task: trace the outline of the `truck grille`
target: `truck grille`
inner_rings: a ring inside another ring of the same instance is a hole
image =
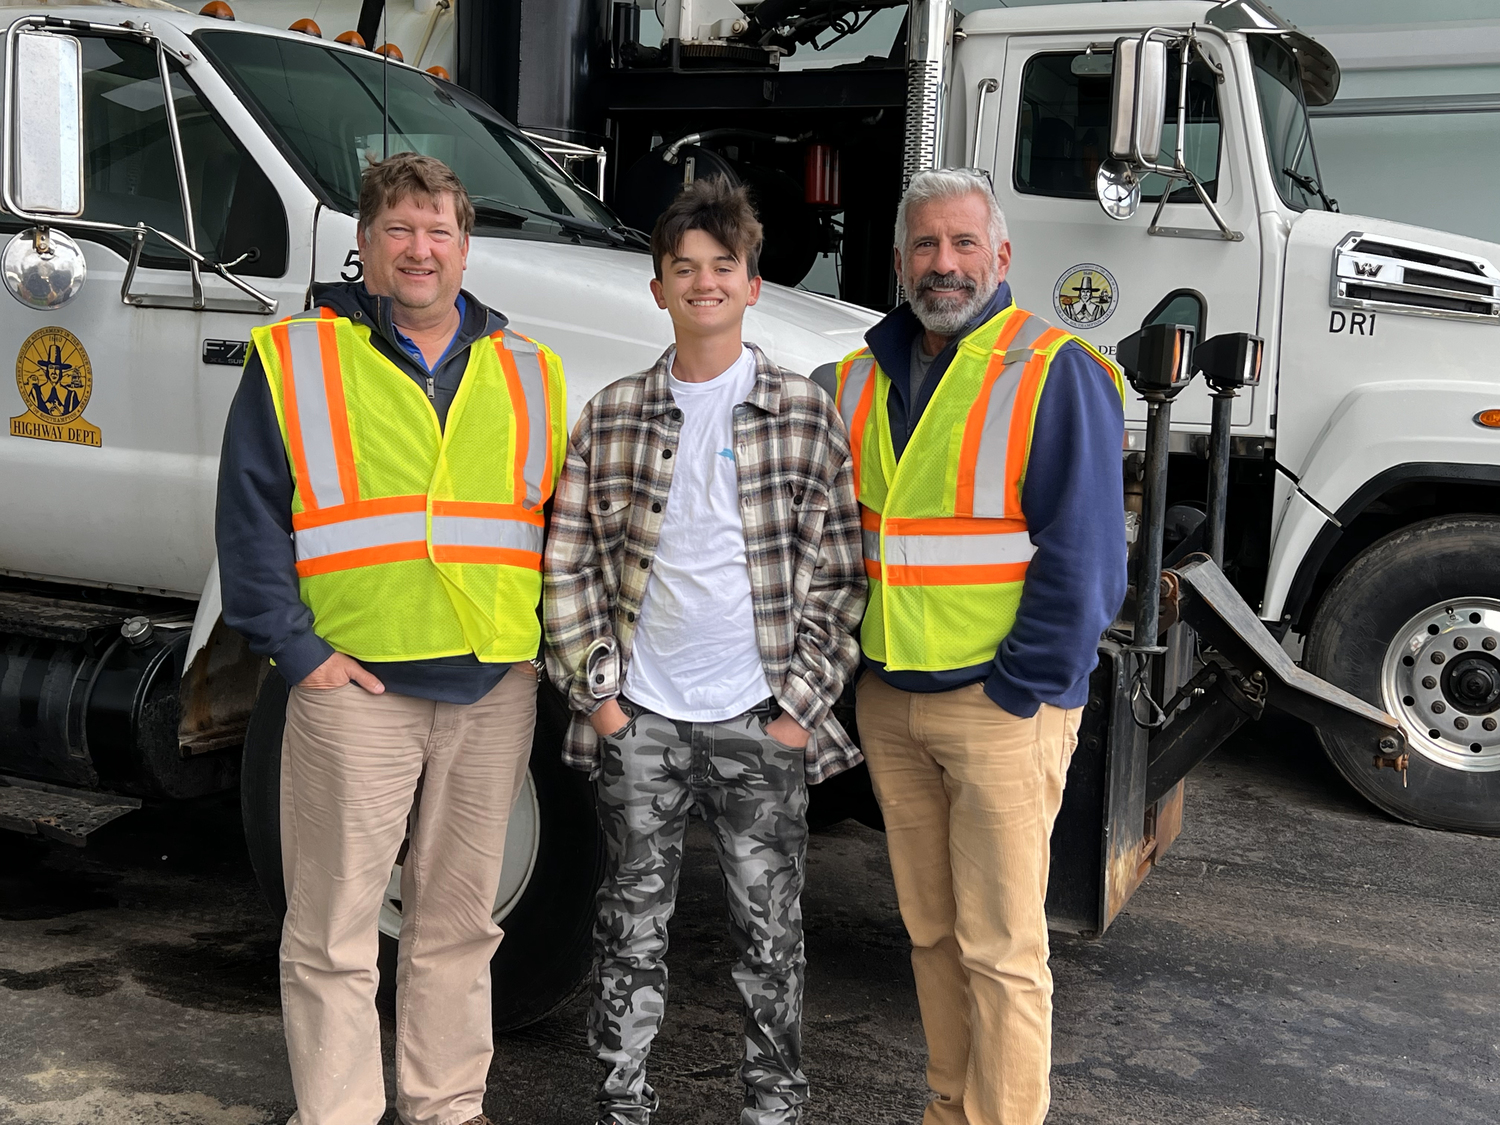
[[[1351,232],[1335,247],[1330,298],[1332,306],[1500,323],[1500,273],[1488,260],[1450,250],[1384,237],[1370,237],[1361,232]]]

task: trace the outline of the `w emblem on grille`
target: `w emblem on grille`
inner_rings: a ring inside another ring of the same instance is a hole
[[[1362,277],[1375,277],[1380,273],[1382,266],[1380,263],[1355,261],[1354,266],[1356,275]]]

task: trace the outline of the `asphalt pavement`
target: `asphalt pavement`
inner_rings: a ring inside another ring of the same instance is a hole
[[[1306,727],[1268,720],[1244,732],[1189,778],[1184,834],[1101,941],[1053,935],[1056,988],[1052,1122],[1067,1125],[1464,1123],[1500,1121],[1500,840],[1425,831],[1393,822],[1364,804],[1328,768]],[[0,833],[0,1122],[30,1125],[280,1125],[294,1108],[276,1000],[276,928],[266,914],[239,840],[237,802],[230,797],[140,811],[100,831],[84,851]],[[879,833],[848,823],[813,838],[804,903],[810,964],[805,1020],[805,1064],[815,1093],[805,1121],[916,1125],[925,1100],[923,1044],[904,937]],[[738,1112],[739,1019],[717,875],[705,835],[694,832],[672,931],[670,1011],[652,1058],[661,1125],[734,1125]],[[591,1125],[595,1068],[584,1046],[581,999],[556,1015],[498,1043],[485,1110],[496,1123]]]

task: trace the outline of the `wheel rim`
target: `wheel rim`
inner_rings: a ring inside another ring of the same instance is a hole
[[[493,918],[497,926],[512,911],[524,893],[534,870],[540,844],[540,810],[532,777],[528,770],[521,792],[511,812],[506,835],[504,861],[493,908]],[[403,867],[396,863],[384,894],[379,917],[379,930],[391,938],[399,937],[402,907],[400,881]]]
[[[1471,597],[1440,602],[1411,618],[1393,637],[1383,662],[1381,685],[1384,708],[1400,720],[1411,749],[1444,767],[1471,772],[1500,771],[1500,599]]]

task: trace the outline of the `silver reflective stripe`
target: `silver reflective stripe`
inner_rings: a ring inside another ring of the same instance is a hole
[[[865,559],[876,562],[880,561],[880,537],[878,531],[862,530],[863,554]]]
[[[308,480],[305,484],[312,492],[318,508],[336,506],[346,502],[339,479],[329,406],[327,400],[318,325],[319,319],[294,320],[287,325],[292,379]]]
[[[542,502],[542,487],[551,437],[547,414],[546,381],[545,363],[536,345],[506,330],[502,340],[513,356],[524,396],[529,426],[523,473],[525,481],[526,494],[522,503],[525,508],[534,508]]]
[[[873,377],[875,362],[873,356],[863,356],[852,361],[839,401],[839,409],[847,431],[852,433],[854,416],[868,380]]]
[[[519,521],[480,517],[454,516],[433,516],[431,524],[431,540],[434,546],[459,546],[515,549],[540,554],[543,548],[543,527]]]
[[[426,540],[426,512],[416,511],[364,517],[295,531],[294,538],[298,561],[355,550]]]
[[[885,541],[887,566],[961,566],[1006,564],[1029,562],[1035,549],[1026,531],[986,534],[897,536],[887,531]]]
[[[972,516],[982,518],[1001,518],[1006,516],[1006,470],[1011,417],[1026,361],[1033,357],[1032,346],[1051,326],[1045,319],[1032,314],[1011,342],[1004,356],[1005,366],[991,390],[976,458]]]

